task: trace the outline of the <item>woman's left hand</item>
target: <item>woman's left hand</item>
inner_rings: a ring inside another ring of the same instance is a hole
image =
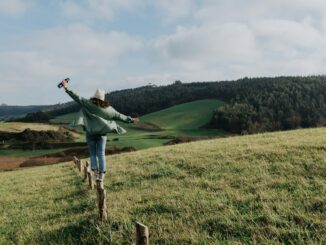
[[[132,118],[132,123],[138,123],[140,121],[139,118]]]
[[[132,123],[139,122],[139,118],[133,118],[129,116],[127,120],[128,120],[129,123]]]

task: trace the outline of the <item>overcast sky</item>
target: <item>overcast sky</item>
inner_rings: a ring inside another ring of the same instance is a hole
[[[97,87],[109,91],[135,87],[151,83],[159,85],[168,84],[176,80],[185,82],[226,80],[246,77],[292,75],[304,75],[325,74],[326,60],[326,0],[158,0],[0,0],[0,103],[23,105],[34,104],[51,104],[69,101],[69,97],[61,90],[56,88],[57,82],[66,77],[71,77],[71,88],[84,97],[92,96]]]

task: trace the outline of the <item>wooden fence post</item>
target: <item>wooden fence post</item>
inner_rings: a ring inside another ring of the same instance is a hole
[[[136,222],[136,245],[149,245],[149,232],[148,227],[142,224],[143,223]]]
[[[82,162],[79,158],[78,160],[78,163],[77,166],[80,173],[82,170]]]
[[[104,188],[104,186],[103,181],[99,180],[96,180],[97,192],[97,196],[99,212],[99,220],[102,221],[107,221],[107,213],[106,196],[106,191]]]
[[[91,171],[89,170],[87,170],[88,181],[90,189],[94,189],[93,179],[92,178]]]
[[[86,163],[84,167],[84,181],[86,181],[88,176],[87,174],[89,165],[89,164],[87,160]]]
[[[78,160],[79,159],[75,156],[73,156],[73,159],[75,160],[73,160],[76,166],[77,166]]]

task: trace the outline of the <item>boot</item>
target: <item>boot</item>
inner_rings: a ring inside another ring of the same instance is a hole
[[[98,178],[100,181],[104,181],[105,173],[101,172],[101,174],[100,172]]]
[[[99,174],[97,169],[93,170],[92,171],[92,180],[95,182],[98,178]]]

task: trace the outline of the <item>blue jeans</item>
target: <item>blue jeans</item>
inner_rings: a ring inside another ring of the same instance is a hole
[[[106,145],[107,136],[99,135],[91,135],[87,133],[86,134],[86,138],[90,154],[91,168],[93,170],[99,170],[100,173],[105,173],[106,171],[105,147]]]

